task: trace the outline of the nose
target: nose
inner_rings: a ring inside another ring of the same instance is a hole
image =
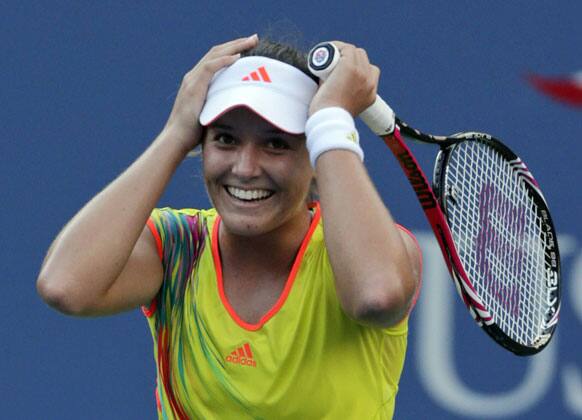
[[[235,156],[235,160],[232,167],[232,173],[241,178],[252,178],[260,175],[261,171],[260,158],[260,151],[253,143],[248,143],[241,146]]]

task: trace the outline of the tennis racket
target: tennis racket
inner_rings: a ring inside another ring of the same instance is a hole
[[[373,104],[359,116],[386,144],[395,156],[408,179],[435,235],[457,291],[479,326],[500,345],[518,355],[532,355],[542,350],[550,341],[557,325],[560,309],[560,262],[557,238],[548,207],[539,185],[523,161],[499,140],[486,133],[464,132],[448,136],[437,136],[423,133],[396,117],[391,108],[378,96]],[[326,78],[338,62],[340,53],[332,43],[320,43],[309,52],[308,64],[312,73],[322,79]],[[410,149],[404,141],[402,136],[427,144],[438,145],[440,149],[436,158],[432,187]]]

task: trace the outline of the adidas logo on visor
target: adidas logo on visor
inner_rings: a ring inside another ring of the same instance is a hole
[[[260,66],[257,70],[252,72],[248,75],[242,78],[242,81],[260,81],[268,83],[272,83],[269,75],[266,70],[265,66]]]

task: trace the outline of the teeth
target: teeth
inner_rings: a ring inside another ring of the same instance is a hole
[[[227,190],[231,195],[241,200],[245,200],[247,201],[264,199],[272,195],[272,192],[265,190],[258,190],[260,189],[252,190],[245,190],[238,188],[228,186]]]

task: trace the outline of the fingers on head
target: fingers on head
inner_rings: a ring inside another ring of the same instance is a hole
[[[194,73],[198,70],[202,70],[211,74],[212,74],[224,67],[232,64],[240,57],[240,53],[257,45],[258,41],[258,37],[256,34],[249,37],[241,38],[230,41],[219,45],[213,46],[190,72],[186,74],[185,78],[188,78],[190,73]]]
[[[233,55],[252,48],[257,45],[258,41],[258,35],[255,34],[249,37],[240,38],[223,43],[212,47],[206,55],[205,57],[213,57],[227,55]]]
[[[245,49],[251,48],[258,43],[258,34],[253,35],[248,37],[244,37],[233,40],[227,42],[213,47],[211,51],[213,50],[226,53],[232,53],[241,51]]]
[[[223,55],[212,58],[208,57],[200,62],[184,76],[184,81],[188,82],[190,80],[196,81],[201,74],[207,74],[209,78],[219,70],[234,63],[240,57],[240,53],[230,55]]]

